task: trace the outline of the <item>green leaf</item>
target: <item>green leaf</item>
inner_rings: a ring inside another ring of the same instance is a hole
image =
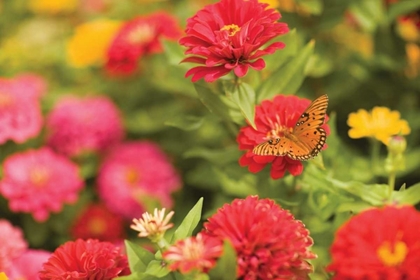
[[[266,66],[263,70],[263,75],[271,75],[271,73],[277,69],[292,57],[296,56],[298,48],[298,38],[296,34],[296,29],[293,29],[284,35],[277,37],[277,39],[271,42],[281,42],[285,44],[284,49],[279,50],[274,53],[270,55],[269,59],[266,59]]]
[[[165,122],[165,125],[172,126],[186,131],[190,131],[195,130],[201,127],[204,121],[205,120],[201,117],[192,116],[184,115],[179,115]]]
[[[193,84],[199,96],[199,98],[204,105],[208,108],[210,112],[214,113],[217,116],[225,120],[231,121],[231,118],[229,114],[229,109],[227,105],[221,100],[220,95],[219,95],[215,93],[210,89],[209,85],[202,82],[198,82]]]
[[[404,204],[415,205],[419,203],[420,201],[420,183],[416,183],[418,184],[413,185],[408,188],[404,190],[396,191],[393,192],[392,197],[392,201],[397,201],[399,205],[400,204]]]
[[[297,2],[303,7],[307,10],[312,14],[315,15],[319,15],[322,13],[323,9],[323,2],[320,0],[298,0]]]
[[[185,58],[184,52],[186,50],[177,42],[166,40],[162,40],[163,45],[165,53],[168,59],[169,64],[174,65],[181,66],[184,65],[179,63]],[[189,68],[189,66],[185,65],[184,68]]]
[[[226,95],[240,108],[242,114],[251,126],[256,129],[254,121],[255,107],[255,93],[251,86],[245,83],[234,84],[230,82],[226,82],[224,83]]]
[[[153,254],[149,251],[136,244],[131,242],[132,241],[125,240],[125,245],[129,262],[130,269],[132,272],[137,271],[144,272],[146,269],[149,263],[155,259]]]
[[[388,185],[382,184],[371,184],[369,185],[354,181],[350,182],[343,182],[330,178],[329,181],[337,188],[345,190],[350,193],[375,206],[381,206],[385,204],[388,200],[388,195],[389,195],[388,191],[389,189]]]
[[[183,154],[185,158],[203,158],[216,165],[221,166],[225,165],[231,162],[236,162],[239,157],[240,157],[241,153],[236,146],[230,146],[225,149],[219,150],[202,148],[196,147],[198,148],[193,148]]]
[[[148,266],[145,273],[147,273],[147,274],[159,277],[159,278],[167,275],[171,272],[169,270],[166,266],[166,264],[164,261],[158,260],[152,260],[148,265]]]
[[[244,169],[240,167],[236,164],[235,166],[225,167],[223,169],[214,167],[213,170],[217,179],[219,180],[221,188],[222,188],[224,193],[237,197],[245,197],[248,195],[258,193],[256,186],[256,176],[252,174],[248,173],[244,173]]]
[[[215,267],[211,270],[209,272],[210,279],[215,279],[226,280],[237,279],[236,275],[237,259],[236,252],[230,242],[224,239],[223,250],[223,254],[218,260]]]
[[[351,14],[355,17],[356,21],[361,25],[363,29],[369,32],[374,32],[380,22],[384,19],[384,7],[383,0],[359,0],[355,1],[353,0],[350,6],[350,10]]]
[[[314,41],[310,41],[294,58],[290,60],[283,66],[275,71],[267,80],[263,82],[261,87],[257,90],[257,99],[258,103],[265,99],[270,99],[277,94],[283,93],[284,94],[294,94],[298,90],[302,83],[305,77],[304,73],[307,65],[312,54],[314,49]]]
[[[201,215],[203,203],[203,198],[200,198],[193,208],[190,210],[180,225],[175,231],[171,241],[171,243],[173,243],[178,240],[180,240],[192,235],[193,232],[196,227],[201,219]]]
[[[394,3],[391,5],[389,5],[387,17],[387,23],[391,23],[392,22],[399,16],[409,14],[410,12],[414,12],[420,8],[420,1],[401,1]]]

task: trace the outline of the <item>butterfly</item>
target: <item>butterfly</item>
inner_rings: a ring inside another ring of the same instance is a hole
[[[324,146],[326,139],[326,131],[321,127],[324,123],[326,112],[328,105],[328,95],[322,95],[312,102],[308,108],[304,111],[291,131],[287,130],[284,131],[284,137],[279,137],[269,140],[258,145],[253,149],[253,153],[257,155],[285,156],[286,155],[294,160],[307,160],[316,156]]]

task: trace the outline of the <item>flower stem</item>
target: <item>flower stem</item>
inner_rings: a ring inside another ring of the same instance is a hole
[[[391,200],[391,197],[395,187],[396,173],[395,171],[389,173],[388,183],[389,187],[389,200]]]
[[[170,244],[167,242],[165,238],[161,238],[157,243],[160,249],[163,249],[161,250],[168,248]]]
[[[379,163],[380,147],[380,143],[379,141],[375,139],[371,139],[371,162],[373,173],[373,175],[377,175],[379,172]]]

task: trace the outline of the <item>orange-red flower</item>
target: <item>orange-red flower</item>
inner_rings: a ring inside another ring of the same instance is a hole
[[[261,57],[284,47],[284,43],[277,42],[264,46],[272,39],[289,31],[285,23],[278,22],[281,16],[279,12],[273,9],[269,9],[267,3],[261,3],[256,0],[222,0],[215,4],[207,6],[187,21],[186,36],[180,39],[180,44],[188,48],[185,53],[189,55],[183,62],[191,62],[204,65],[192,68],[186,73],[187,77],[192,75],[193,82],[203,78],[208,82],[214,81],[232,71],[239,77],[243,77],[250,67],[257,70],[265,68],[265,62]]]
[[[230,204],[226,204],[215,213],[204,225],[207,234],[230,241],[236,250],[238,267],[237,278],[247,280],[259,279],[263,280],[274,279],[307,279],[308,273],[312,272],[312,266],[306,261],[317,257],[308,248],[314,243],[309,236],[309,232],[301,222],[295,219],[289,211],[283,209],[272,200],[268,199],[260,199],[256,196],[249,196],[245,199],[236,199]]]
[[[333,244],[331,248],[332,258],[332,262],[327,269],[335,273],[334,279],[418,279],[420,272],[420,214],[413,206],[396,207],[392,206],[388,206],[382,209],[371,209],[363,212],[353,217],[338,230]]]
[[[110,280],[117,277],[130,274],[128,263],[126,256],[121,253],[121,249],[108,242],[103,242],[93,239],[86,240],[78,239],[79,240],[67,242],[57,248],[47,262],[43,264],[43,269],[39,274],[40,280],[57,279],[93,279]]]

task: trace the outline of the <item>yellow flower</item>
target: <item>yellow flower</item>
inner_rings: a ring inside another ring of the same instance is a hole
[[[9,279],[4,272],[0,272],[0,280],[8,280]]]
[[[75,67],[84,67],[105,62],[105,59],[107,50],[111,42],[121,26],[121,22],[105,19],[99,19],[94,21],[82,24],[76,27],[74,36],[68,41],[67,48],[67,60],[69,64]]]
[[[269,4],[268,8],[272,8],[275,9],[279,7],[279,0],[259,0],[260,3],[265,3]]]
[[[374,107],[370,113],[363,109],[359,109],[356,113],[350,113],[348,117],[347,123],[351,128],[348,132],[350,138],[356,139],[354,138],[370,137],[375,138],[387,145],[391,136],[396,135],[406,135],[410,133],[410,128],[406,120],[400,119],[400,113],[397,111],[392,111],[388,108],[384,107]]]
[[[71,12],[73,11],[77,8],[79,0],[61,0],[57,1],[51,0],[30,0],[29,3],[29,9],[34,12],[37,13],[55,14],[65,12]]]

